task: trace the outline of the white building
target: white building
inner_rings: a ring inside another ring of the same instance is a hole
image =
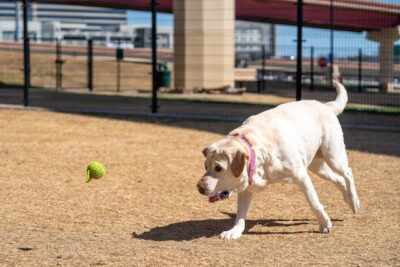
[[[127,24],[127,11],[125,10],[95,7],[91,7],[45,3],[31,3],[28,9],[28,19],[31,21],[38,21],[42,22],[51,21],[59,21],[65,23],[73,23],[86,24],[92,26],[99,26],[111,29],[118,29],[120,24]],[[7,20],[16,20],[16,18],[22,19],[22,6],[21,1],[12,0],[4,1],[0,1],[0,21]]]
[[[54,38],[64,38],[67,42],[78,43],[86,40],[88,36],[95,35],[99,35],[101,40],[106,36],[119,31],[120,25],[127,24],[127,10],[118,10],[107,8],[90,7],[44,3],[31,3],[28,8],[29,31],[32,40],[38,42],[47,41]],[[22,6],[21,1],[0,1],[0,40],[21,40],[22,32]]]
[[[256,22],[236,21],[235,26],[235,49],[237,58],[254,59],[261,59],[262,44],[265,48],[265,55],[267,58],[275,55],[275,26],[272,24],[260,23]]]
[[[121,25],[120,33],[125,36],[134,36],[133,42],[135,47],[141,47],[150,48],[152,39],[151,36],[151,27],[148,25]],[[173,30],[172,26],[167,27],[163,26],[159,26],[157,29],[157,47],[162,48],[173,49]]]
[[[45,3],[32,3],[28,11],[30,40],[38,42],[53,42],[55,38],[62,39],[64,43],[75,44],[85,44],[89,38],[94,39],[96,45],[102,45],[110,47],[122,46],[127,48],[140,47],[151,48],[151,25],[127,25],[127,11],[105,8],[64,5]],[[251,60],[261,58],[261,48],[264,44],[267,57],[275,55],[275,27],[271,24],[237,21],[235,27],[235,43],[236,55],[237,59]],[[20,1],[0,1],[0,40],[21,40],[22,32],[22,11]],[[172,49],[174,43],[172,26],[158,26],[157,31],[157,41],[158,47]]]
[[[15,21],[11,20],[5,20],[0,22],[0,40],[9,41],[14,41],[17,33],[17,35],[18,36],[22,36],[23,32],[23,31],[22,27],[17,28],[19,29],[16,34],[16,25]],[[34,21],[36,22],[30,22],[29,27],[29,35],[32,40],[40,40],[42,37],[42,23],[40,22]]]

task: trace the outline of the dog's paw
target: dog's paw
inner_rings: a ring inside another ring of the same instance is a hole
[[[332,227],[332,224],[330,220],[327,224],[321,225],[320,225],[319,229],[320,233],[326,234],[330,232]]]
[[[356,192],[354,191],[355,192],[348,191],[346,197],[346,199],[344,195],[345,200],[349,206],[352,211],[352,212],[356,214],[360,209],[361,208],[360,201],[358,197]]]
[[[242,234],[243,230],[233,227],[235,228],[230,229],[232,230],[222,232],[220,235],[220,238],[224,240],[231,240],[238,239]]]
[[[325,227],[320,227],[319,232],[320,230],[320,233],[326,234],[330,232],[331,230],[331,228],[324,226]]]
[[[352,212],[357,213],[358,213],[361,207],[360,201],[357,197],[354,202],[355,202],[354,207],[354,211]]]
[[[357,198],[356,205],[356,209],[358,212],[361,208],[361,204],[359,199]]]
[[[358,212],[360,209],[361,208],[360,201],[358,198],[359,197],[350,196],[349,199],[349,205],[351,209],[354,214],[358,213]]]

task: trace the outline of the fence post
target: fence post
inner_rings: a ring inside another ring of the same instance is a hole
[[[120,92],[120,83],[121,75],[120,64],[120,60],[117,60],[117,92]]]
[[[62,52],[61,43],[59,39],[57,37],[56,42],[56,62],[55,60],[56,66],[56,90],[62,90],[62,64],[64,63],[62,59]]]
[[[297,59],[296,80],[296,99],[297,101],[301,100],[302,80],[302,42],[303,16],[303,2],[302,0],[298,0],[297,3]]]
[[[122,59],[119,56],[121,55],[117,55],[117,60],[116,58],[117,62],[117,92],[120,92],[120,86],[121,72],[121,68],[120,64]],[[118,54],[120,50],[119,49],[121,48],[117,48],[117,52],[116,53]]]
[[[262,84],[261,88],[264,92],[265,90],[265,65],[266,55],[265,50],[265,46],[263,43],[262,48],[262,69],[261,74],[262,78],[261,76],[262,81],[261,79]]]
[[[334,29],[333,25],[334,21],[334,9],[333,0],[330,0],[330,10],[329,8],[330,16],[329,14],[330,18],[330,48],[329,59],[330,67],[329,71],[330,71],[329,75],[330,75],[329,80],[331,89],[333,86],[333,81],[332,81],[334,77],[333,78],[334,72],[333,68],[334,60]]]
[[[260,93],[261,91],[262,90],[260,89],[265,90],[265,83],[264,79],[265,73],[265,44],[261,45],[261,68],[259,72],[257,68],[257,93]]]
[[[315,47],[311,46],[310,57],[310,91],[314,92],[314,48]]]
[[[152,113],[157,113],[158,105],[157,92],[158,88],[157,61],[157,24],[156,15],[157,17],[156,8],[156,4],[157,6],[156,0],[151,0],[152,23],[152,102],[151,109]]]
[[[20,20],[20,6],[19,8],[20,3],[21,2],[17,1],[15,3],[15,31],[14,38],[15,42],[18,42],[19,40],[19,36]]]
[[[24,95],[23,102],[24,106],[28,106],[29,104],[29,92],[31,76],[30,55],[30,41],[28,33],[28,10],[29,0],[23,0],[23,29],[24,51]]]
[[[358,92],[362,92],[362,50],[363,49],[359,48],[358,55]]]
[[[88,40],[87,51],[87,86],[89,89],[89,91],[93,91],[93,40],[91,39]]]

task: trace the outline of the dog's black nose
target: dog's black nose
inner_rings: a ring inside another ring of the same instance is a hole
[[[204,186],[203,188],[199,182],[197,185],[197,188],[200,194],[204,194],[205,191]]]

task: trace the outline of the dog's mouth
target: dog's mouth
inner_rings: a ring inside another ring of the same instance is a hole
[[[214,195],[209,197],[209,202],[212,203],[222,200],[229,198],[230,194],[230,192],[226,191],[221,191]]]

